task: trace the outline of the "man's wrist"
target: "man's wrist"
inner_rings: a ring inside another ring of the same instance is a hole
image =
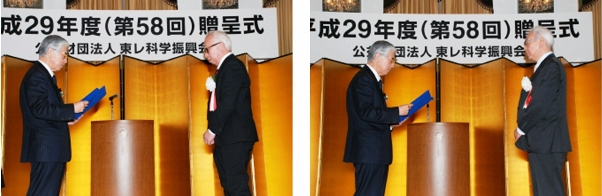
[[[516,129],[519,134],[521,135],[525,135],[525,134],[521,129],[517,127],[517,129]]]
[[[214,135],[216,134],[214,133],[209,129],[206,130],[211,134]]]

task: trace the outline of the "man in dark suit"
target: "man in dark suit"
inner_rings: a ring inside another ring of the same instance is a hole
[[[534,195],[550,196],[559,195],[565,195],[565,190],[562,178],[562,172],[566,159],[567,152],[572,151],[570,142],[566,112],[566,77],[563,65],[552,52],[554,42],[552,33],[544,27],[537,26],[530,31],[524,42],[526,56],[528,60],[537,62],[534,68],[534,72],[530,80],[526,78],[523,79],[523,89],[519,98],[517,122],[518,126],[514,133],[516,146],[520,149],[528,152],[529,165]]]
[[[82,112],[87,105],[88,101],[82,101],[70,104],[63,103],[62,94],[56,84],[55,71],[59,71],[67,63],[68,51],[68,42],[60,36],[52,35],[45,37],[39,47],[39,59],[27,72],[23,78],[20,88],[20,104],[23,120],[23,130],[21,162],[31,162],[30,182],[27,195],[37,196],[44,195],[54,196],[59,195],[62,180],[65,174],[66,162],[71,161],[71,151],[70,134],[68,125],[74,124],[79,119],[74,119],[74,114]]]
[[[354,195],[359,196],[369,196],[384,195],[385,188],[388,174],[388,167],[392,161],[392,145],[391,134],[392,128],[404,122],[399,122],[399,116],[406,115],[412,106],[412,104],[403,105],[395,107],[387,107],[385,95],[382,90],[382,82],[381,77],[386,75],[393,67],[396,60],[395,55],[396,48],[388,42],[384,41],[377,41],[371,47],[368,53],[368,64],[361,69],[353,78],[348,86],[346,98],[346,107],[348,115],[348,130],[344,158],[344,162],[353,162],[355,169],[355,183],[356,191]]]
[[[204,57],[212,64],[217,66],[217,72],[215,76],[215,89],[212,90],[209,102],[209,110],[207,114],[208,125],[208,129],[204,134],[204,142],[209,145],[215,144],[213,155],[219,176],[221,185],[224,190],[224,195],[229,196],[250,196],[251,192],[248,186],[249,178],[247,171],[248,164],[250,160],[253,147],[258,138],[251,108],[250,80],[245,65],[231,53],[231,41],[227,35],[221,31],[211,31],[207,35],[204,41]]]

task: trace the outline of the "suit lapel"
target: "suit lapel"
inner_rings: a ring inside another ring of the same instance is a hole
[[[225,67],[229,65],[228,64],[227,62],[231,61],[230,60],[230,58],[237,58],[232,54],[231,54],[227,56],[222,63],[220,67],[220,70],[222,71],[217,71],[217,74],[215,76],[216,84],[221,75],[224,75],[222,74],[227,68]]]
[[[60,91],[58,88],[58,85],[54,83],[54,81],[52,77],[45,67],[38,61],[35,62],[34,65],[39,72],[41,72],[45,73],[46,79],[48,84],[50,84],[51,88],[51,89],[54,93],[57,99],[62,103],[63,103],[63,100],[61,96]]]
[[[221,87],[223,83],[223,78],[221,77],[225,71],[226,72],[227,72],[229,64],[228,64],[232,59],[230,58],[236,58],[232,53],[225,58],[220,67],[219,72],[218,70],[215,76],[216,86],[215,94],[216,98],[215,102],[216,101],[219,100],[220,95],[221,91]]]
[[[536,81],[536,80],[539,76],[542,71],[541,71],[544,68],[544,67],[549,65],[551,63],[548,61],[552,61],[555,57],[556,58],[554,54],[553,53],[549,55],[541,62],[541,63],[537,69],[538,70],[540,70],[540,71],[536,71],[533,74],[531,78],[531,82]]]
[[[556,57],[553,53],[549,55],[548,55],[541,63],[537,69],[532,75],[530,78],[531,84],[532,82],[532,87],[535,87],[539,82],[537,81],[543,71],[543,70],[545,66],[549,66],[550,62]],[[528,93],[523,90],[521,90],[521,95],[519,101],[519,108],[518,112],[519,118],[523,117],[526,113],[526,109],[523,108],[527,95],[528,97]]]
[[[386,101],[384,97],[384,93],[372,71],[367,66],[369,65],[365,65],[362,69],[365,73],[369,77],[372,82],[374,89],[377,89],[377,92],[381,101],[382,104],[386,106]]]

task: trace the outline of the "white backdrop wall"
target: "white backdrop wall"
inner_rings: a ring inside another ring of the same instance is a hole
[[[553,31],[556,37],[554,47],[555,55],[564,57],[571,62],[586,62],[594,60],[592,19],[591,12],[581,12],[569,14],[479,14],[462,15],[457,14],[367,14],[317,12],[312,12],[310,18],[310,62],[315,62],[323,58],[327,58],[347,63],[361,64],[366,63],[366,56],[371,44],[378,40],[387,40],[397,47],[397,62],[404,64],[422,64],[437,57],[464,64],[475,64],[482,63],[504,57],[516,63],[525,63],[523,43],[528,30],[537,25],[545,26]],[[579,50],[575,50],[575,46],[579,46]]]
[[[237,55],[243,53],[247,53],[256,59],[265,59],[278,57],[278,39],[277,16],[275,8],[257,9],[213,10],[151,10],[83,10],[23,9],[2,9],[2,54],[10,55],[28,60],[34,60],[38,58],[36,52],[42,39],[49,34],[57,34],[67,39],[71,44],[69,54],[74,57],[86,61],[103,61],[122,54],[144,60],[165,60],[187,54],[203,59],[204,38],[209,30],[222,30],[228,33],[233,43],[233,53]]]

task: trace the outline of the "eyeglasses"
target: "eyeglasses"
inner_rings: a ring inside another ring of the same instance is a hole
[[[218,42],[216,43],[215,43],[209,46],[210,47],[205,47],[204,51],[202,52],[206,53],[209,53],[209,49],[223,42]]]

